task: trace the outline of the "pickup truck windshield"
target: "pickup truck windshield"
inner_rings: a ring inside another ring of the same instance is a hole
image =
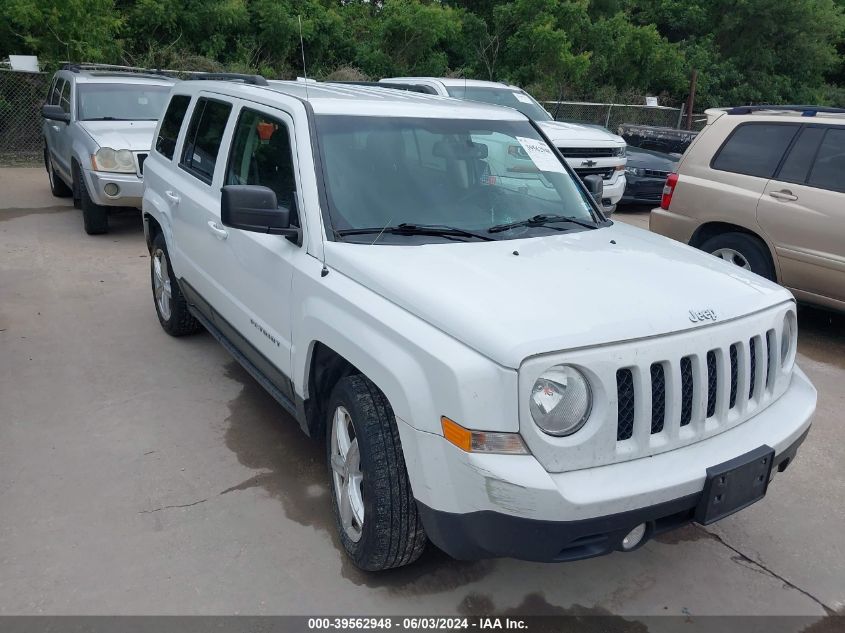
[[[463,239],[472,239],[471,233],[497,239],[512,239],[591,229],[602,220],[595,214],[587,194],[528,121],[486,121],[458,119],[318,115],[317,129],[332,228],[344,241],[394,243],[455,241],[457,231],[464,231]],[[432,226],[451,231],[437,236]]]
[[[451,97],[509,107],[516,109],[534,121],[549,121],[553,120],[547,111],[528,94],[519,89],[488,87],[466,86],[448,86],[447,91]]]
[[[158,120],[162,114],[171,88],[164,85],[101,83],[78,83],[78,120]]]

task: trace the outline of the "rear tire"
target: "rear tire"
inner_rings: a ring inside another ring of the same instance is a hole
[[[192,334],[198,331],[202,328],[201,324],[189,311],[187,302],[184,297],[176,279],[171,265],[164,235],[159,232],[153,240],[151,251],[151,280],[155,309],[162,328],[170,335],[176,337]]]
[[[77,178],[77,192],[79,196],[80,205],[82,212],[85,232],[90,235],[106,234],[109,228],[108,221],[108,207],[96,204],[90,197],[81,169],[76,170]]]
[[[361,375],[353,375],[340,380],[331,392],[326,429],[327,453],[332,501],[339,537],[346,552],[358,568],[368,571],[378,571],[406,565],[416,561],[424,551],[427,541],[408,477],[395,418],[387,398],[370,380]]]
[[[768,249],[764,243],[756,237],[741,232],[728,232],[713,237],[704,242],[700,248],[704,251],[751,271],[772,281],[776,281],[774,267]]]
[[[45,145],[44,152],[44,157],[45,167],[47,171],[51,192],[54,197],[65,198],[72,195],[72,190],[61,178],[56,172],[53,166],[51,157],[48,149]]]

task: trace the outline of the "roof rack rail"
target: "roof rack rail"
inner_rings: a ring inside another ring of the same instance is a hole
[[[814,116],[818,113],[845,114],[845,108],[839,108],[823,106],[803,105],[756,105],[752,106],[740,106],[731,108],[727,110],[727,115],[742,115],[749,114],[760,111],[790,111],[799,112],[804,116]]]
[[[269,85],[266,79],[260,75],[235,73],[221,72],[210,72],[206,73],[198,73],[189,75],[186,80],[223,80],[240,81],[244,83],[252,85],[265,86]]]
[[[426,87],[409,83],[386,83],[370,81],[346,80],[344,81],[326,81],[325,83],[360,86],[399,90],[424,94],[432,94]]]

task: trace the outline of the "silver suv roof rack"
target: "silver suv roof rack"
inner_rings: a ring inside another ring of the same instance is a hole
[[[818,113],[833,114],[845,114],[845,108],[839,108],[823,106],[801,105],[756,105],[752,106],[740,106],[731,108],[727,110],[727,115],[744,115],[762,111],[789,111],[800,112],[802,116],[812,117]]]
[[[205,72],[201,73],[190,73],[185,80],[220,80],[239,81],[246,84],[264,86],[269,85],[266,79],[261,75],[234,73],[222,72],[218,73],[212,72]]]

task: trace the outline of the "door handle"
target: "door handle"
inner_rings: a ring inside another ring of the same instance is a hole
[[[57,125],[51,125],[52,129],[56,132],[58,132],[60,131],[60,127]]]
[[[208,221],[208,226],[211,231],[217,238],[221,240],[225,240],[228,236],[228,231],[218,226],[215,221]]]
[[[782,190],[780,191],[775,191],[769,192],[770,196],[778,200],[787,201],[795,201],[799,198],[789,190]]]
[[[181,197],[172,191],[168,190],[164,192],[166,196],[172,205],[178,205]]]

